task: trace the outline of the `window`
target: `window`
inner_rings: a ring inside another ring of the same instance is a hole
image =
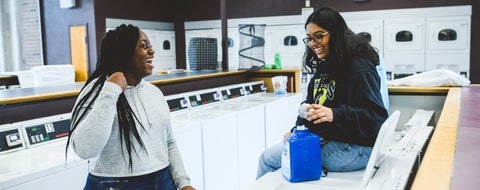
[[[0,28],[1,32],[0,39],[0,72],[10,72],[27,70],[34,66],[43,65],[43,56],[40,23],[40,15],[39,0],[0,0]]]

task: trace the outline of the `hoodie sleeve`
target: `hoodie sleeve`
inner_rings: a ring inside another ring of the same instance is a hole
[[[77,127],[71,136],[71,140],[73,149],[80,158],[87,159],[92,158],[100,154],[107,142],[110,136],[116,112],[116,103],[120,94],[122,93],[122,89],[114,83],[106,81],[98,96],[91,108],[81,107],[78,113],[82,113],[86,110],[86,114],[83,120],[79,121]],[[91,87],[87,87],[82,92],[78,98],[77,103]],[[90,98],[84,105],[88,105],[91,100]],[[93,82],[89,84],[93,84]]]

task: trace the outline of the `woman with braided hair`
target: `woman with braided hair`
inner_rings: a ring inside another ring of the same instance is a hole
[[[172,133],[169,109],[163,94],[159,88],[144,80],[143,77],[152,74],[154,51],[147,36],[136,26],[123,24],[112,30],[108,31],[102,42],[100,53],[96,69],[86,82],[79,95],[72,112],[70,133],[66,148],[72,147],[76,154],[83,159],[90,159],[89,173],[85,188],[86,190],[111,189],[193,190],[183,164],[176,142]]]

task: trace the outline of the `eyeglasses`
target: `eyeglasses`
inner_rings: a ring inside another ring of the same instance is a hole
[[[314,37],[307,37],[303,39],[303,41],[305,44],[305,45],[309,46],[310,42],[313,40],[317,43],[321,43],[324,37],[328,34],[330,33],[327,32],[323,32],[325,33],[317,33],[312,36]]]

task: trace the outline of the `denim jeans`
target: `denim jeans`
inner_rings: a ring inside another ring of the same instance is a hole
[[[368,147],[345,143],[343,142],[331,141],[322,147],[322,166],[328,170],[326,171],[339,172],[344,172],[360,170],[365,168],[368,162],[371,153],[373,148],[372,147]],[[257,179],[269,172],[275,171],[281,168],[281,157],[283,149],[283,141],[269,148],[263,152],[259,159],[259,164],[257,172]]]
[[[88,175],[86,183],[84,190],[177,190],[172,178],[169,167],[165,168],[156,172],[140,176],[126,177],[103,177],[95,176],[91,174]]]

